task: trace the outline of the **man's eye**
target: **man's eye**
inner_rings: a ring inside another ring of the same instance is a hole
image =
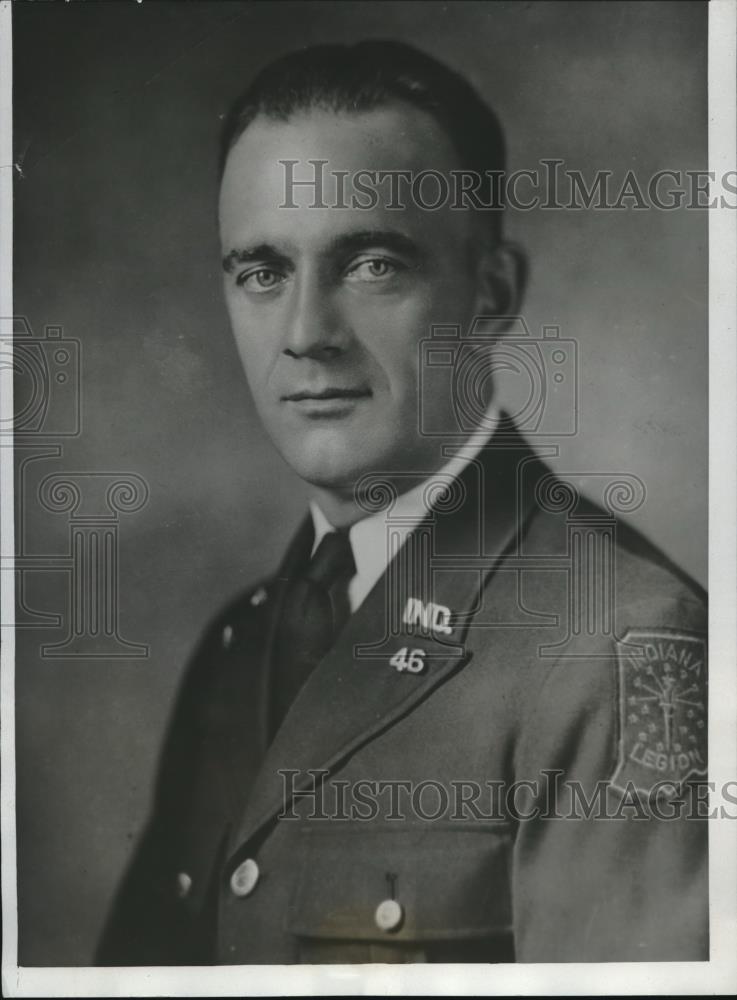
[[[267,292],[278,286],[285,280],[285,275],[270,268],[259,268],[242,274],[237,277],[237,284],[241,287],[251,292],[260,293]]]
[[[348,278],[353,281],[374,282],[381,281],[394,276],[399,271],[399,266],[391,260],[384,258],[371,258],[360,261],[352,266],[347,273]]]

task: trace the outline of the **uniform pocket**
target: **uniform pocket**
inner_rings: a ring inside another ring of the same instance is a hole
[[[287,918],[287,930],[300,937],[373,942],[424,942],[495,937],[511,930],[511,906],[508,874],[511,836],[507,827],[474,831],[435,827],[382,826],[375,829],[332,823],[330,827],[312,826],[305,829],[302,843],[301,870]]]

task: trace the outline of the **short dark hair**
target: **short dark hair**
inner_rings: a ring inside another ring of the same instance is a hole
[[[406,43],[387,40],[366,40],[353,45],[329,44],[309,47],[283,55],[261,70],[244,93],[235,101],[224,122],[220,143],[219,174],[221,179],[230,150],[252,121],[259,115],[286,122],[297,112],[320,108],[336,112],[369,111],[396,101],[404,101],[430,114],[442,126],[457,152],[461,168],[484,177],[486,171],[504,172],[506,151],[502,127],[494,112],[465,78],[434,58]],[[493,211],[492,216],[495,235],[500,233],[501,212]]]

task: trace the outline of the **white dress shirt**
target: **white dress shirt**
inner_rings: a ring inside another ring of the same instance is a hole
[[[357,572],[348,584],[348,593],[351,611],[355,612],[387,568],[389,557],[386,541],[386,520],[384,511],[379,511],[355,523],[348,532]],[[490,439],[497,427],[499,416],[497,409],[491,406],[485,416],[483,426],[474,432],[445,466],[440,469],[435,475],[456,479]],[[398,497],[391,511],[392,519],[398,518],[392,533],[399,534],[403,543],[410,533],[424,518],[428,512],[423,495],[427,479]],[[314,552],[325,534],[334,529],[314,499],[310,504],[315,536],[313,547]]]

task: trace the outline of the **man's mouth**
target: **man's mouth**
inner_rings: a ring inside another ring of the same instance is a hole
[[[329,420],[347,417],[355,411],[362,401],[370,398],[372,394],[370,389],[363,387],[326,387],[319,390],[304,389],[283,395],[282,400],[293,407],[304,418],[311,420]]]
[[[282,400],[298,402],[309,400],[319,401],[324,400],[357,399],[367,397],[371,395],[370,389],[362,388],[347,388],[329,387],[318,391],[310,390],[302,390],[282,396]]]

